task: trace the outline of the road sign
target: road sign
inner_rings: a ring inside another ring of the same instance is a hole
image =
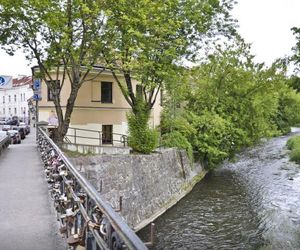
[[[43,99],[42,98],[40,94],[35,93],[33,96],[33,98],[35,101],[39,101]]]
[[[41,83],[40,79],[36,79],[34,80],[33,89],[36,90],[40,90],[41,88]]]

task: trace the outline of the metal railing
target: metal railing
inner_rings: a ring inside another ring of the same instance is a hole
[[[120,145],[127,146],[127,136],[123,134],[116,133],[112,133],[110,137],[111,138],[105,138],[105,134],[101,131],[89,129],[76,128],[70,127],[68,133],[65,137],[65,141],[68,143],[73,142],[71,143],[78,144],[85,144],[87,143],[79,143],[80,141],[82,142],[82,139],[86,140],[90,140],[94,142],[96,142],[92,144],[98,145],[96,146],[109,145]],[[88,135],[83,135],[85,134],[90,134]]]
[[[60,232],[66,235],[68,245],[75,249],[77,245],[85,246],[86,250],[107,249],[132,249],[145,250],[147,247],[125,222],[120,216],[97,191],[89,182],[85,177],[81,175],[59,148],[49,137],[43,129],[39,126],[37,142],[45,167],[45,171],[50,189],[50,194],[55,204],[58,215],[58,219],[61,225]]]

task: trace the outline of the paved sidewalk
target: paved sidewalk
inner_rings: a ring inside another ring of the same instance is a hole
[[[11,145],[0,156],[0,250],[16,250],[20,249],[25,250],[61,250],[66,249],[64,242],[59,233],[53,206],[49,198],[47,184],[44,178],[44,174],[42,165],[35,142],[35,131],[33,128],[31,133],[23,140],[21,144]]]

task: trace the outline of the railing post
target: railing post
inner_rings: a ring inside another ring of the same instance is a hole
[[[99,146],[103,145],[102,144],[101,131],[98,131],[99,135]]]
[[[74,128],[74,144],[77,144],[76,136],[77,132],[76,134],[76,128]]]

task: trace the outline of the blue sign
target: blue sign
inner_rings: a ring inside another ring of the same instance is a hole
[[[40,80],[39,79],[35,79],[34,81],[34,85],[33,86],[34,90],[39,90],[41,86]]]
[[[12,77],[10,76],[6,76],[0,75],[0,87],[1,89],[6,88],[12,88]]]
[[[34,93],[33,98],[35,101],[39,101],[43,99],[42,98],[39,94],[35,94]]]
[[[3,84],[4,86],[5,80],[4,78],[0,76],[0,83],[1,87]]]

